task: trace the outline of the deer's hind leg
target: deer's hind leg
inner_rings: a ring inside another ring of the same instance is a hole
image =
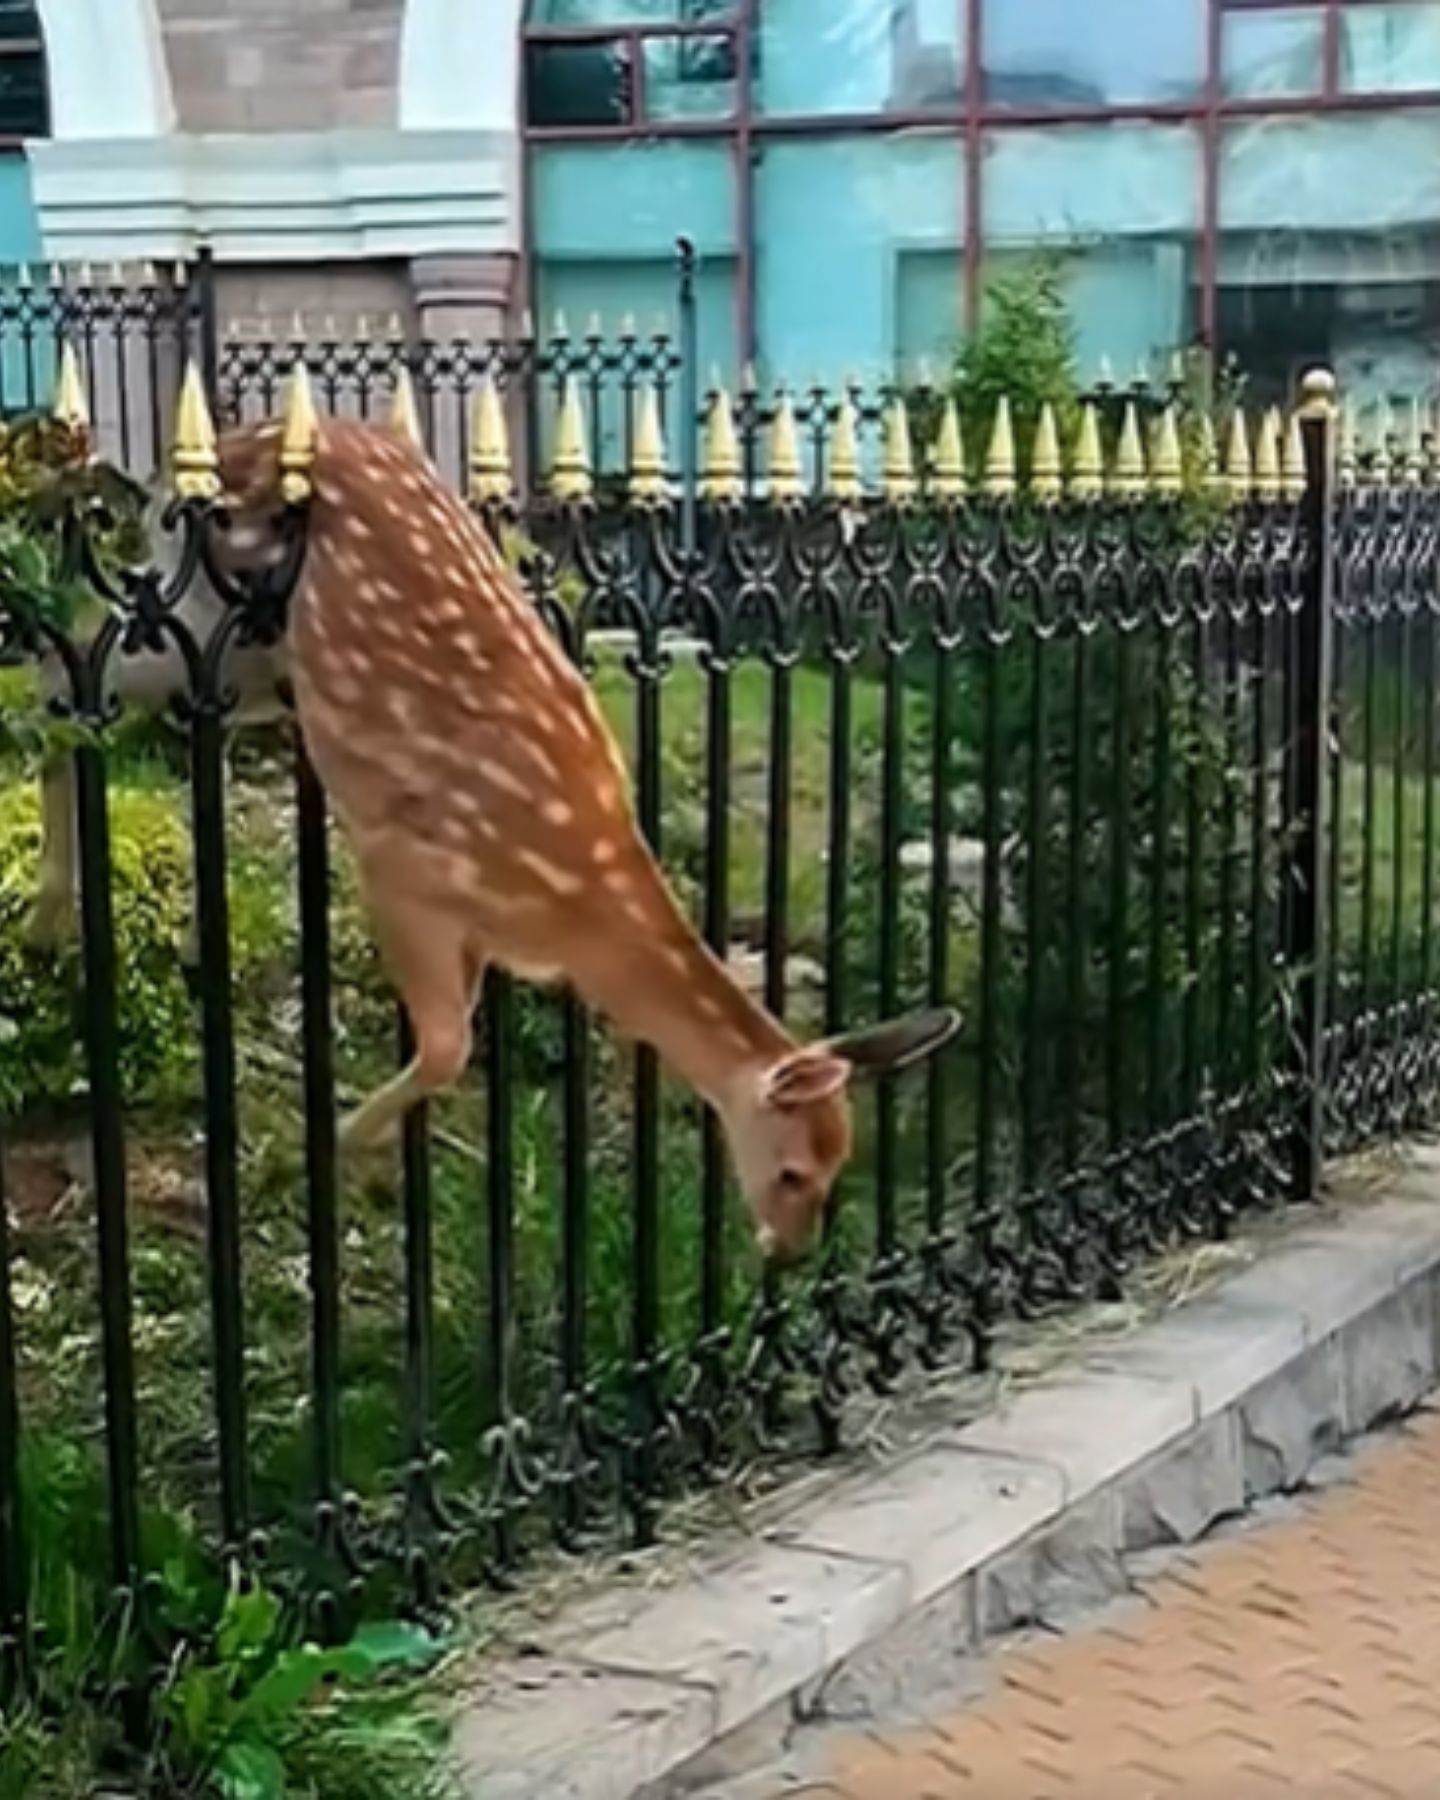
[[[375,909],[380,951],[408,1014],[417,1047],[408,1067],[368,1096],[340,1126],[340,1147],[345,1154],[377,1148],[388,1140],[410,1109],[421,1101],[456,1084],[469,1064],[473,1038],[472,1020],[486,959],[475,947],[458,918],[437,909],[410,901]]]

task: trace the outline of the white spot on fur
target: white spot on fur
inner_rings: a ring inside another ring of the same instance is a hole
[[[562,897],[573,897],[583,890],[583,881],[571,871],[562,868],[522,844],[516,847],[514,853],[516,859],[554,893]]]

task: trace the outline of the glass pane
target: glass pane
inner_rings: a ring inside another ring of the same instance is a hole
[[[1349,91],[1401,91],[1440,88],[1440,5],[1389,4],[1350,9],[1343,14],[1340,50],[1340,84]]]
[[[0,4],[0,39],[41,40],[42,29],[34,6],[23,0],[19,0],[14,4]]]
[[[984,93],[990,104],[1005,106],[1085,107],[1139,101],[1176,101],[1200,92],[1205,70],[1207,0],[1084,0],[1083,10],[1077,0],[984,0],[983,22]]]
[[[766,144],[756,173],[757,335],[766,378],[801,385],[817,379],[833,386],[854,375],[872,381],[928,357],[941,361],[953,351],[959,335],[962,281],[963,155],[958,137],[915,134]]]
[[[738,0],[532,0],[528,21],[535,26],[587,26],[685,24],[732,18],[739,12]]]
[[[44,59],[40,55],[23,53],[7,55],[0,53],[0,135],[34,136],[43,134],[48,129]]]
[[[760,110],[773,114],[863,114],[958,105],[963,97],[964,81],[960,7],[955,0],[811,0],[764,0],[761,15],[757,100]]]
[[[1323,84],[1324,44],[1324,15],[1317,7],[1269,11],[1229,13],[1224,16],[1223,63],[1224,92],[1231,97],[1307,95],[1319,91]]]
[[[734,39],[726,36],[647,39],[643,47],[644,73],[644,117],[654,120],[725,117],[735,111],[737,88],[736,52]]]
[[[1088,376],[1107,358],[1119,374],[1134,370],[1143,361],[1160,364],[1191,338],[1201,195],[1200,137],[1189,127],[1118,124],[1050,127],[992,132],[985,145],[985,210],[987,251],[996,256],[1040,249],[1063,250],[1080,367]]]
[[[1306,367],[1326,362],[1361,403],[1382,393],[1430,392],[1440,360],[1440,122],[1440,117],[1413,116],[1264,121],[1227,128],[1222,142],[1219,200],[1218,316],[1223,347],[1236,353],[1261,398],[1277,400],[1290,393]]]
[[[526,56],[528,122],[535,126],[601,126],[623,123],[629,119],[632,79],[628,45],[618,41],[569,44],[538,43],[529,45]]]

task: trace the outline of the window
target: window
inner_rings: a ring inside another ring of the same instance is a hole
[[[761,358],[768,378],[838,385],[851,377],[886,378],[898,371],[912,373],[919,358],[944,359],[956,346],[961,326],[963,151],[958,135],[914,131],[901,134],[770,143],[762,150],[757,172],[756,218],[758,335]]]
[[[0,0],[0,136],[28,137],[45,135],[49,130],[48,99],[44,45],[38,15],[32,0]]]
[[[1319,93],[1323,85],[1325,14],[1319,6],[1225,13],[1223,23],[1223,90],[1228,97],[1297,96]]]
[[[532,0],[528,23],[541,27],[624,27],[675,24],[685,25],[733,18],[738,9],[736,0]]]
[[[1348,8],[1341,17],[1339,85],[1345,90],[1395,92],[1440,87],[1440,4],[1379,4]]]
[[[1201,189],[1201,154],[1198,136],[1190,127],[1117,124],[1047,127],[992,132],[985,145],[986,256],[1048,249],[1062,253],[1082,370],[1089,376],[1105,358],[1121,374],[1168,357],[1192,336],[1195,268]]]
[[[1309,364],[1333,365],[1343,387],[1361,400],[1431,389],[1440,347],[1440,115],[1412,116],[1262,120],[1228,128],[1222,146],[1219,198],[1221,232],[1217,275],[1220,341],[1246,367],[1258,399],[1279,399]]]
[[[955,0],[806,0],[761,0],[757,95],[760,110],[772,114],[866,114],[959,106],[965,83],[960,7]]]
[[[697,304],[700,368],[719,367],[732,385],[737,379],[735,197],[733,160],[728,146],[708,143],[636,141],[628,143],[538,147],[532,154],[538,329],[548,337],[558,311],[575,337],[586,333],[597,315],[604,335],[612,342],[629,319],[640,337],[677,333],[676,237],[692,238],[698,251]],[[617,383],[606,383],[599,430],[601,466],[613,469],[624,466],[624,397]]]
[[[1194,97],[1204,87],[1207,0],[1082,0],[989,0],[983,0],[983,81],[986,100],[996,106],[1074,108],[1151,101],[1182,101]]]

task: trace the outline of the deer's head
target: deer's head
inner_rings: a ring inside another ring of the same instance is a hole
[[[762,1071],[722,1108],[722,1117],[739,1179],[755,1222],[757,1241],[767,1260],[795,1262],[813,1248],[829,1205],[833,1186],[853,1147],[850,1090],[854,1081],[894,1073],[935,1053],[956,1034],[961,1019],[952,1009],[940,1009],[799,1048]]]

